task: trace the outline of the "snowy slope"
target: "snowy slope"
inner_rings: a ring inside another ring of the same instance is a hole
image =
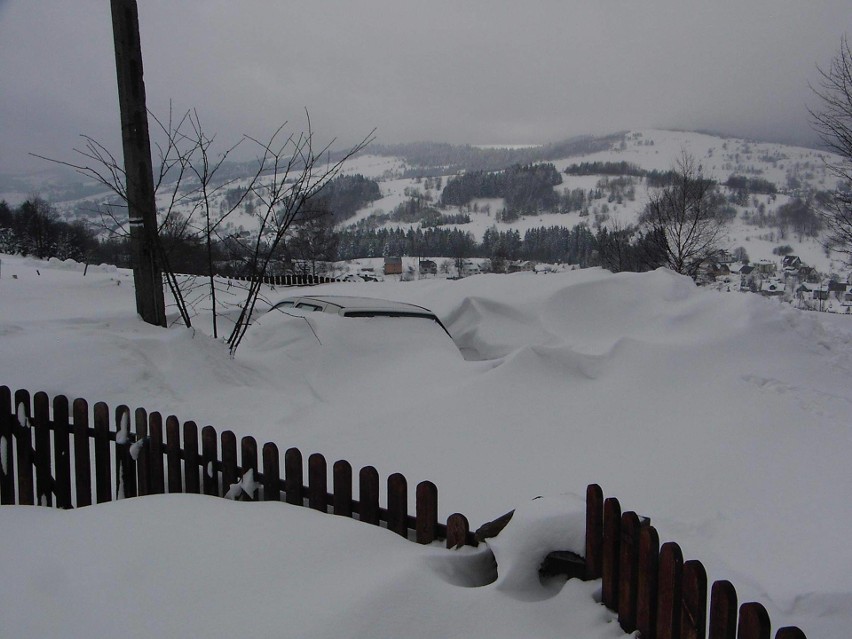
[[[475,527],[540,495],[579,494],[593,481],[628,507],[652,518],[663,538],[681,542],[686,556],[704,560],[711,578],[733,580],[743,598],[764,601],[775,624],[799,624],[812,639],[842,636],[852,622],[852,556],[847,539],[852,520],[847,495],[851,481],[849,425],[852,421],[852,325],[847,317],[805,313],[755,295],[725,294],[695,287],[691,281],[667,271],[614,275],[598,269],[541,275],[479,276],[457,281],[436,280],[326,285],[317,291],[411,301],[435,310],[469,359],[429,333],[355,322],[344,333],[326,320],[316,324],[321,345],[287,333],[280,317],[261,315],[233,360],[222,343],[207,336],[209,316],[196,316],[194,330],[150,328],[135,319],[131,276],[126,271],[77,267],[3,256],[0,283],[0,358],[9,363],[2,384],[148,408],[247,434],[361,465],[374,464],[383,476],[400,470],[412,484],[429,478],[439,486],[441,516],[463,511]],[[297,292],[267,291],[270,300]]]

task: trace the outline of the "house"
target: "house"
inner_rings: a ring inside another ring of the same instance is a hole
[[[773,279],[762,281],[759,291],[761,295],[768,297],[776,297],[783,296],[785,291],[785,287],[783,283],[778,280]]]
[[[388,256],[390,257],[385,257],[384,264],[384,274],[387,275],[402,275],[402,257],[392,257]]]
[[[842,300],[845,293],[847,292],[848,284],[844,282],[834,281],[828,281],[828,292],[830,296],[834,296],[837,300]]]
[[[795,289],[796,297],[799,299],[811,299],[813,296],[813,286],[806,283],[802,283]]]
[[[513,261],[508,264],[507,269],[507,273],[528,272],[533,271],[535,267],[535,263],[531,261]]]
[[[419,275],[437,275],[438,269],[436,262],[429,260],[419,260]]]
[[[461,274],[462,277],[467,277],[472,275],[476,275],[481,273],[481,269],[479,265],[471,260],[464,260],[462,265]]]
[[[792,255],[788,255],[783,257],[782,264],[782,268],[786,270],[789,268],[798,270],[803,264],[801,260],[798,256]]]
[[[828,286],[821,284],[813,289],[812,299],[817,300],[827,301],[829,298],[829,293]]]
[[[775,263],[769,260],[760,260],[754,265],[755,271],[759,274],[763,276],[771,276],[775,274],[777,267]]]

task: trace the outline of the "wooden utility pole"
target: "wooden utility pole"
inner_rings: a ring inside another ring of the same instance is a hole
[[[131,255],[136,297],[137,311],[146,323],[162,326],[166,324],[162,274],[156,252],[157,220],[146,101],[136,0],[111,0],[111,7],[116,63],[130,232]]]

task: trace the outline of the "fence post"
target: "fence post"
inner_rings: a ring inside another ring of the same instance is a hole
[[[640,523],[637,514],[632,511],[623,513],[621,520],[621,535],[619,557],[618,618],[622,629],[627,633],[631,633],[636,630],[636,605],[638,585],[638,554]]]
[[[777,630],[775,637],[775,639],[806,639],[804,632],[799,628],[795,626],[789,626],[787,627],[783,627]]]
[[[75,483],[76,493],[76,507],[82,507],[91,505],[92,501],[91,473],[89,439],[89,410],[86,400],[78,398],[73,401],[72,407],[74,430]]]
[[[377,470],[371,466],[366,466],[361,469],[359,473],[359,520],[365,522],[376,525],[380,524],[379,491],[379,476]]]
[[[96,503],[102,503],[110,501],[112,497],[111,484],[110,433],[110,418],[108,406],[104,402],[99,402],[94,405],[94,425],[95,433],[94,437],[96,490]]]
[[[591,580],[600,578],[602,573],[601,563],[602,559],[603,533],[603,496],[601,487],[596,484],[589,484],[586,491],[586,541],[585,564],[585,580]]]
[[[350,463],[345,460],[338,460],[333,465],[333,504],[334,514],[346,517],[352,517],[353,508],[352,499],[352,468]]]
[[[285,453],[285,497],[287,503],[300,506],[303,505],[303,457],[299,448],[291,447]]]
[[[705,639],[705,634],[707,610],[707,578],[706,571],[701,562],[697,560],[691,560],[684,563],[683,568],[681,619],[681,639]]]
[[[251,471],[256,486],[259,479],[258,465],[257,446],[255,438],[250,436],[246,436],[241,439],[241,477],[244,478]],[[256,488],[250,493],[244,491],[252,502],[257,499],[257,493]]]
[[[168,488],[168,493],[183,493],[183,487],[181,461],[180,436],[180,423],[176,416],[170,414],[166,420],[166,446],[167,466]]]
[[[407,479],[400,473],[394,473],[388,477],[387,484],[387,497],[388,501],[387,510],[387,523],[388,529],[393,531],[402,536],[407,537],[408,530],[407,485]]]
[[[323,455],[316,453],[312,453],[308,459],[308,493],[309,507],[322,512],[327,512],[327,463]]]
[[[165,494],[164,465],[163,430],[162,415],[158,412],[152,412],[149,416],[149,444],[148,452],[150,491],[151,494]]]
[[[130,409],[126,406],[122,405],[115,408],[116,439],[115,444],[116,499],[136,496],[136,468],[130,454],[130,447],[132,443],[130,416]],[[118,434],[126,425],[126,440],[120,443]]]
[[[466,544],[468,535],[470,531],[469,523],[466,517],[460,513],[455,513],[450,515],[447,521],[447,534],[446,545],[448,549],[453,548],[460,548]]]
[[[219,475],[217,467],[218,461],[218,452],[217,433],[214,427],[207,425],[202,430],[201,436],[202,440],[203,488],[204,495],[216,496],[220,496],[219,481]]]
[[[262,451],[263,467],[263,497],[264,501],[280,501],[280,487],[281,481],[280,476],[279,453],[277,446],[274,443],[268,442],[263,445]]]
[[[771,627],[770,619],[768,613],[763,605],[757,602],[748,602],[740,606],[738,631],[737,635],[737,639],[770,639]]]
[[[68,398],[63,395],[57,395],[53,400],[53,448],[56,459],[56,480],[54,487],[56,494],[56,505],[60,508],[71,508],[71,428],[68,416]]]
[[[621,510],[619,501],[615,498],[607,498],[604,502],[604,533],[602,551],[602,603],[612,611],[618,611],[618,595],[619,573]]]
[[[237,483],[238,479],[237,452],[237,443],[235,434],[229,430],[221,432],[222,478],[222,495],[227,494],[230,489],[231,485]]]
[[[34,453],[34,459],[36,478],[36,501],[37,505],[53,506],[52,466],[51,459],[52,455],[50,431],[50,399],[44,391],[36,392],[33,398],[34,410],[32,423],[33,427],[35,444]]]
[[[14,396],[14,407],[17,423],[15,428],[16,440],[18,487],[18,503],[22,505],[34,505],[33,463],[32,456],[32,437],[29,425],[30,407],[30,400],[29,393],[24,390],[17,390]]]
[[[736,639],[737,617],[737,594],[733,585],[727,579],[714,582],[711,589],[710,614],[708,639]]]
[[[681,592],[683,561],[682,551],[676,542],[666,542],[660,549],[658,578],[657,639],[680,639],[680,620]]]
[[[150,470],[149,461],[151,453],[150,448],[150,440],[148,437],[148,415],[145,409],[140,407],[135,409],[134,416],[137,450],[136,466],[137,474],[137,491],[138,495],[142,496],[150,494]]]
[[[0,386],[0,452],[2,463],[0,467],[0,504],[14,504],[16,500],[15,495],[14,469],[15,467],[13,449],[15,442],[13,435],[13,425],[14,421],[11,390],[5,386]]]
[[[433,542],[436,537],[438,505],[438,493],[436,485],[430,481],[423,481],[418,484],[416,488],[416,541],[420,544],[429,544]]]
[[[659,536],[655,528],[650,525],[643,525],[640,530],[639,537],[639,554],[636,617],[636,625],[642,637],[650,638],[654,636],[656,629],[659,547]]]
[[[186,421],[183,426],[184,473],[185,489],[186,493],[193,494],[199,494],[201,490],[199,471],[200,461],[198,450],[198,431],[197,424],[193,421]]]

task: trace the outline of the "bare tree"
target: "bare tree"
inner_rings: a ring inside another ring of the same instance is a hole
[[[282,141],[282,126],[265,143],[249,137],[262,151],[257,163],[264,167],[265,177],[254,186],[256,231],[249,247],[249,272],[251,283],[232,331],[227,340],[232,354],[236,351],[250,324],[262,286],[262,279],[280,249],[290,226],[308,206],[326,184],[338,174],[346,161],[362,150],[372,141],[373,132],[335,159],[331,159],[329,142],[318,151],[314,149],[314,136],[308,116],[306,133],[292,134]]]
[[[847,38],[843,36],[838,52],[827,69],[819,69],[821,77],[818,87],[812,89],[821,102],[820,107],[810,111],[813,126],[826,146],[841,157],[838,161],[826,161],[827,168],[838,180],[833,200],[822,211],[823,222],[828,230],[827,245],[834,250],[845,255],[847,263],[852,263],[852,55]]]
[[[702,266],[712,259],[718,251],[718,243],[723,233],[724,223],[717,215],[718,199],[715,195],[715,183],[702,176],[700,167],[688,153],[683,152],[673,171],[671,182],[652,194],[641,221],[647,232],[645,237],[668,267],[677,272],[696,278]]]
[[[205,135],[197,111],[188,111],[175,120],[171,110],[165,122],[151,115],[159,130],[160,143],[156,144],[159,166],[154,188],[162,197],[159,212],[160,232],[157,237],[158,256],[184,323],[190,326],[192,302],[187,302],[187,293],[197,301],[203,300],[191,278],[179,277],[171,266],[168,245],[181,246],[181,241],[200,242],[206,249],[209,298],[212,302],[214,336],[218,338],[218,290],[213,261],[213,244],[227,246],[239,253],[246,262],[245,274],[249,277],[244,299],[237,303],[238,315],[227,341],[233,355],[250,323],[262,286],[262,279],[284,247],[283,241],[291,224],[310,208],[306,206],[340,170],[345,162],[372,142],[373,132],[351,148],[332,157],[330,149],[333,141],[316,150],[309,115],[306,132],[284,136],[285,122],[265,141],[246,136],[217,156],[212,151],[213,138]],[[42,158],[71,168],[105,186],[118,198],[120,204],[107,207],[104,216],[114,234],[127,234],[126,224],[115,212],[127,203],[124,172],[119,161],[101,143],[84,135],[85,146],[73,150],[83,159],[78,163]],[[225,179],[218,177],[228,157],[240,144],[255,144],[257,149],[256,161],[248,176]],[[246,234],[229,233],[225,227],[229,219],[238,210],[254,217],[254,227]],[[236,197],[220,197],[231,191],[236,191]],[[215,200],[221,203],[214,212]]]

